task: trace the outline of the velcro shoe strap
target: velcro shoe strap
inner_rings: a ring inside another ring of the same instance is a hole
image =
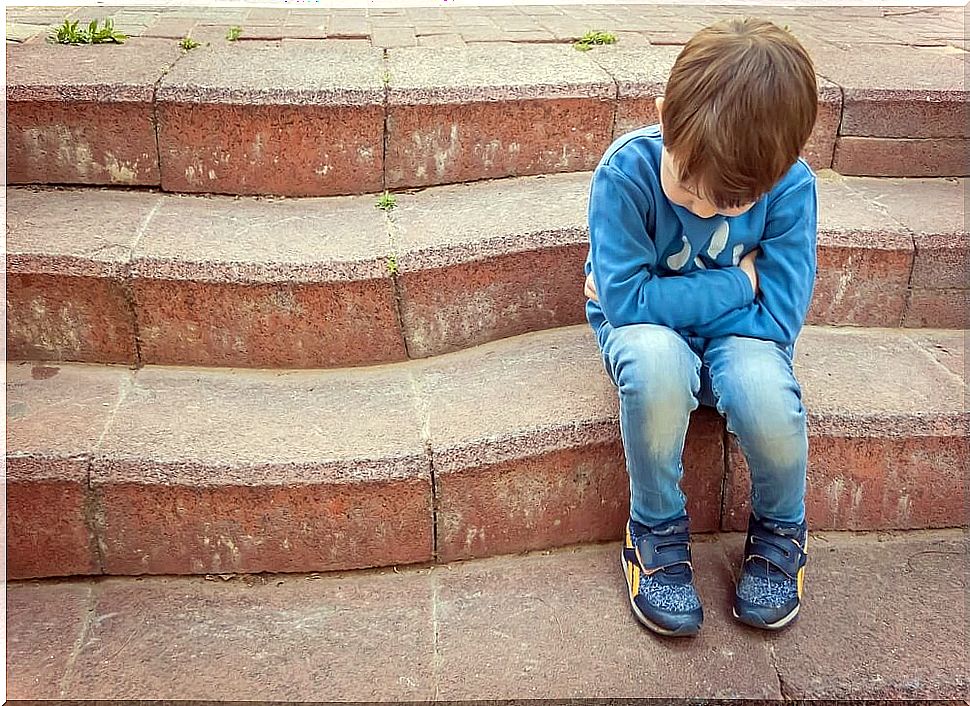
[[[762,559],[786,574],[790,579],[795,579],[799,569],[806,564],[806,554],[794,540],[758,529],[748,535],[745,550],[745,562],[753,558]]]
[[[642,569],[647,575],[678,564],[685,564],[691,568],[691,557],[689,536],[686,532],[669,535],[660,535],[646,534],[638,538],[636,545],[637,553]]]

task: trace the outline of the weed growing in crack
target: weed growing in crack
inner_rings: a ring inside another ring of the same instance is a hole
[[[86,28],[80,27],[77,20],[73,21],[65,20],[63,24],[55,28],[50,38],[55,43],[73,45],[86,44],[123,43],[128,39],[127,35],[114,29],[113,20],[109,18],[104,20],[104,26],[99,26],[99,20],[92,20]]]
[[[588,32],[573,44],[574,48],[580,51],[589,51],[595,46],[616,44],[617,40],[616,36],[612,33],[594,30]]]
[[[375,207],[386,212],[389,212],[397,206],[396,197],[395,195],[385,191],[378,199]]]

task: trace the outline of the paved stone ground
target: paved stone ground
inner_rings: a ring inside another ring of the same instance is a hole
[[[190,36],[204,42],[223,42],[231,25],[242,27],[242,40],[329,39],[369,41],[376,47],[451,46],[485,42],[571,42],[591,29],[614,32],[622,45],[682,44],[698,29],[726,15],[757,14],[788,26],[809,46],[820,43],[833,45],[886,44],[967,48],[964,7],[773,7],[590,4],[551,6],[442,7],[382,9],[335,9],[211,8],[176,6],[142,7],[7,7],[7,42],[43,41],[53,26],[68,18],[83,21],[112,18],[118,29],[132,36],[176,38]]]
[[[730,597],[744,537],[732,534],[694,543],[694,557],[707,619],[699,637],[672,641],[657,638],[636,623],[629,610],[614,543],[426,568],[323,575],[279,575],[18,582],[7,585],[7,687],[10,698],[268,700],[390,700],[615,697],[739,697],[759,699],[963,699],[967,688],[967,535],[954,530],[891,535],[813,534],[804,605],[799,621],[782,634],[766,635],[737,624],[730,616]]]

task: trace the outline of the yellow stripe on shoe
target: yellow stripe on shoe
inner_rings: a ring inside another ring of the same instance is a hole
[[[797,574],[797,595],[800,600],[802,597],[803,591],[804,577],[805,567],[800,568]]]

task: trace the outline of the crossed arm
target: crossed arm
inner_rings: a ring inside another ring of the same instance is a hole
[[[758,249],[748,254],[737,268],[702,270],[674,276],[656,276],[657,254],[645,228],[644,196],[636,193],[637,186],[619,172],[610,173],[601,167],[594,176],[590,205],[591,274],[587,277],[586,295],[597,300],[612,326],[640,323],[660,324],[709,338],[730,335],[767,339],[786,345],[793,344],[805,320],[812,292],[816,267],[815,255],[817,218],[814,178],[810,174],[771,199],[764,234]],[[739,295],[736,278],[742,276],[747,292]]]

